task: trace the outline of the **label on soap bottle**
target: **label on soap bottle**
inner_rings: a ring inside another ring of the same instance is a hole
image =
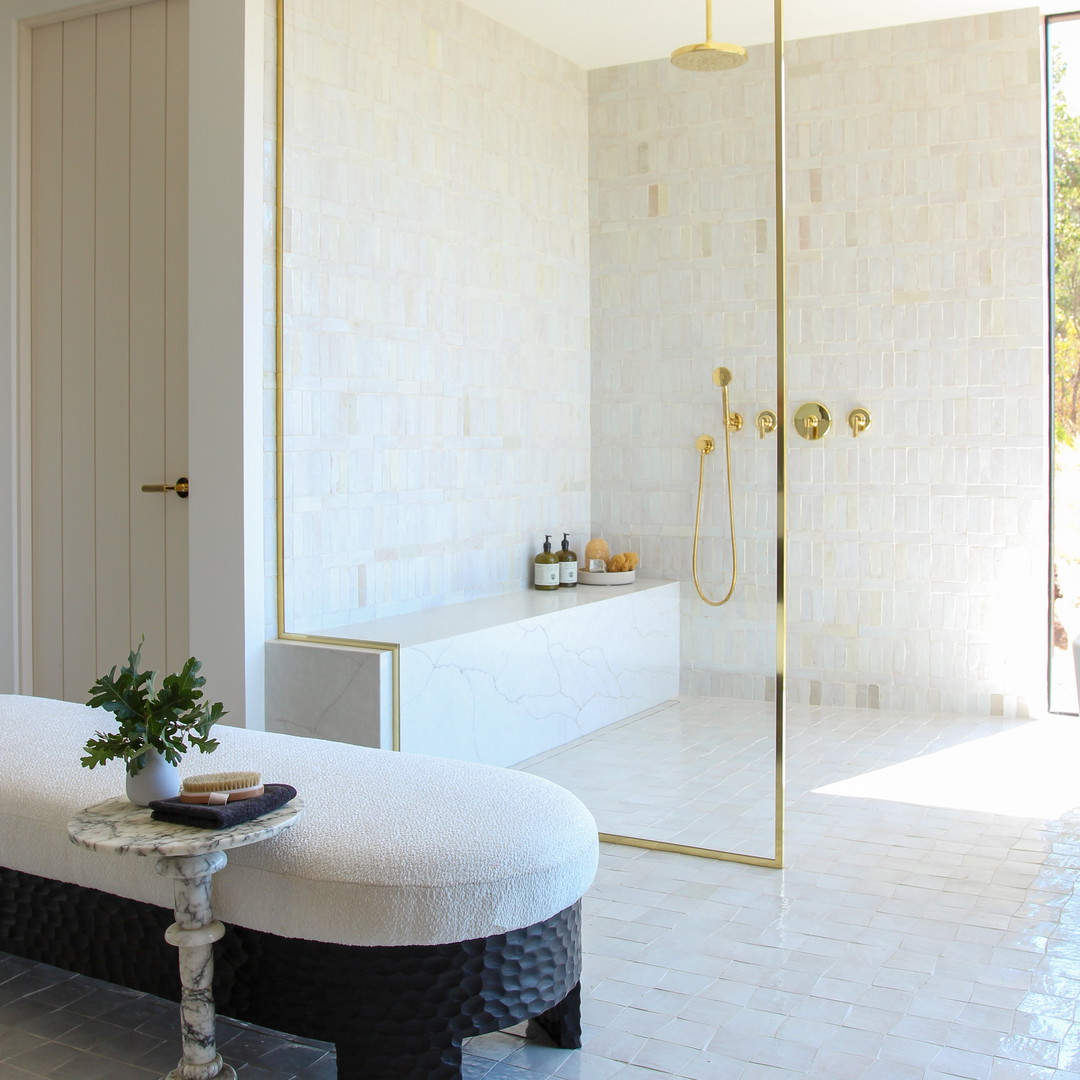
[[[577,573],[578,565],[575,559],[559,562],[559,581],[560,585],[565,585],[576,584],[578,579]]]
[[[560,563],[534,563],[534,587],[558,587],[560,583]]]

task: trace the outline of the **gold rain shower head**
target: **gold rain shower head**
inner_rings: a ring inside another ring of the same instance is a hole
[[[680,47],[671,54],[671,63],[678,68],[686,70],[711,72],[728,70],[741,65],[748,60],[748,54],[745,48],[738,45],[724,42],[717,42],[712,39],[712,0],[705,0],[706,8],[706,42]]]

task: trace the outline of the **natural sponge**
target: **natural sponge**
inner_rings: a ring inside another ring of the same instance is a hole
[[[586,569],[590,568],[593,560],[601,560],[606,564],[610,555],[610,551],[608,543],[603,538],[593,538],[586,544],[584,556],[585,560],[584,565]]]
[[[613,555],[607,562],[607,568],[608,572],[623,572],[635,570],[638,565],[640,560],[638,554],[634,552],[627,552]]]

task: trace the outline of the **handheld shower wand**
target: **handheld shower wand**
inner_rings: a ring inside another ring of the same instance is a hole
[[[722,389],[722,396],[728,503],[732,564],[731,580],[728,590],[720,600],[711,600],[706,596],[699,582],[697,561],[704,482],[704,464],[706,456],[715,450],[715,442],[711,436],[704,435],[698,438],[696,445],[700,455],[697,499],[692,548],[692,575],[695,588],[700,598],[710,606],[721,606],[731,600],[737,580],[737,552],[734,519],[730,439],[730,432],[740,430],[743,423],[742,415],[730,412],[728,390],[732,375],[728,369],[720,367],[713,372],[713,382]]]

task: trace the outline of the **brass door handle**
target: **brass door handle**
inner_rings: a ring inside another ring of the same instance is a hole
[[[174,485],[162,484],[144,484],[141,488],[142,492],[158,493],[162,493],[174,491],[178,497],[185,499],[189,497],[190,485],[187,477],[180,477]]]

